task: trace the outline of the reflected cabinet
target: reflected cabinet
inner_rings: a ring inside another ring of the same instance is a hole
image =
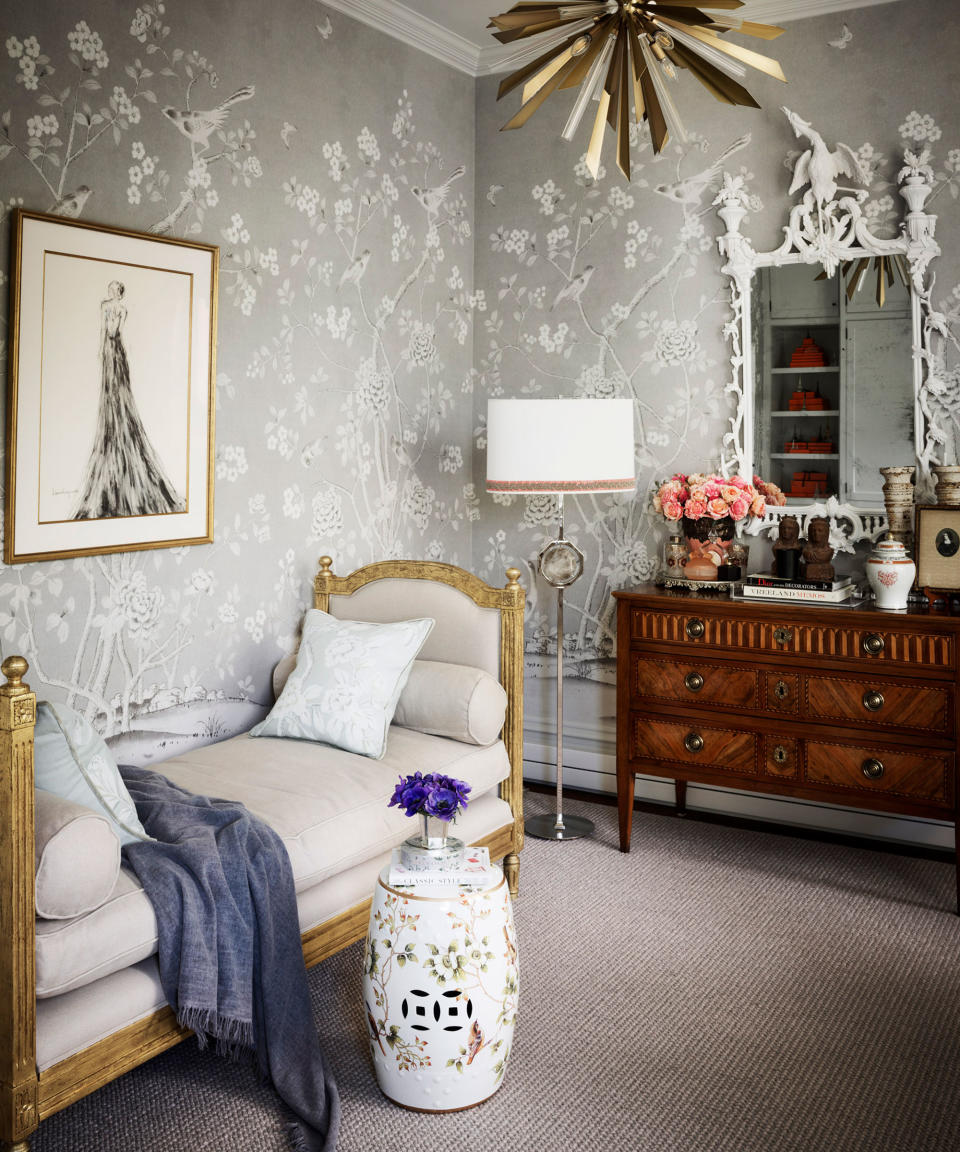
[[[910,292],[898,274],[887,287],[882,308],[876,303],[875,276],[863,276],[859,289],[850,294],[842,270],[827,278],[817,265],[796,264],[760,269],[754,328],[757,377],[755,441],[760,474],[780,485],[791,504],[808,504],[834,494],[844,504],[882,504],[880,467],[914,461],[914,406]]]

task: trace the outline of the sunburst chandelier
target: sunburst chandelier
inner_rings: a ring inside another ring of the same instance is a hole
[[[518,68],[499,85],[498,99],[522,85],[522,106],[502,129],[521,128],[554,91],[581,87],[561,136],[571,141],[592,98],[599,100],[585,162],[593,178],[598,176],[605,123],[617,133],[617,164],[629,180],[631,104],[638,124],[646,119],[657,154],[671,136],[682,142],[688,139],[669,88],[680,70],[687,69],[722,103],[759,108],[759,104],[740,83],[748,65],[785,82],[779,62],[725,39],[731,31],[769,40],[783,33],[779,27],[744,21],[725,13],[744,6],[741,0],[571,0],[556,2],[526,0],[490,20],[495,38],[506,45],[536,37],[536,45],[524,46],[507,61]],[[707,14],[704,9],[724,11]]]

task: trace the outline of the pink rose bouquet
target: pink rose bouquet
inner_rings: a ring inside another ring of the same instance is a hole
[[[760,517],[764,515],[767,503],[780,506],[786,504],[786,498],[778,487],[755,476],[752,483],[739,476],[725,477],[715,474],[689,474],[677,473],[659,486],[653,497],[653,509],[662,514],[666,520],[676,522],[682,519],[697,520],[703,517],[719,520],[728,517],[738,523],[749,516]]]

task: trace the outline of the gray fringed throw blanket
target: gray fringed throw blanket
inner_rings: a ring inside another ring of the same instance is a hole
[[[293,878],[288,855],[280,837],[239,803],[193,795],[152,771],[124,766],[120,770],[145,829],[156,840],[124,846],[123,856],[142,884],[155,909],[159,935],[159,966],[163,990],[181,1025],[195,1030],[202,1047],[212,1037],[218,1048],[235,1058],[245,1049],[251,1050],[259,1070],[295,1115],[290,1134],[295,1148],[304,1152],[334,1152],[341,1114],[334,1079],[326,1072],[313,1019],[302,952]]]

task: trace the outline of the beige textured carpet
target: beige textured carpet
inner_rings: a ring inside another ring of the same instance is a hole
[[[563,844],[529,841],[522,859],[518,924],[522,983],[516,1045],[503,1087],[487,1104],[462,1114],[426,1116],[405,1112],[380,1097],[369,1062],[359,1003],[360,944],[326,962],[311,974],[315,1014],[344,1099],[340,1152],[526,1152],[562,1149],[626,1152],[950,1152],[960,1149],[960,919],[952,914],[953,869],[944,863],[648,814],[635,816],[632,854],[617,852],[615,808],[570,801],[567,810],[587,813],[599,824],[596,838]],[[45,1122],[34,1140],[35,1152],[195,1152],[286,1152],[276,1099],[245,1070],[185,1043]],[[550,799],[529,794],[529,811],[547,810]]]

